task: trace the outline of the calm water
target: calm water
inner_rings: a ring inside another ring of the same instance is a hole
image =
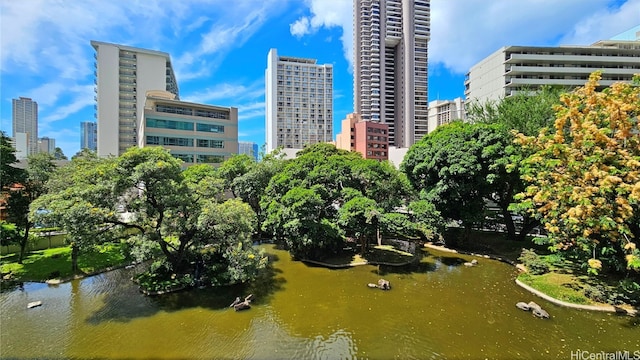
[[[332,270],[291,261],[288,253],[266,246],[274,261],[274,270],[250,288],[236,287],[196,290],[159,297],[144,297],[129,280],[134,270],[121,270],[53,287],[42,284],[28,284],[21,290],[0,294],[0,355],[4,358],[72,358],[259,359],[449,359],[456,358],[485,359],[539,359],[552,358],[571,359],[571,351],[611,352],[627,350],[640,353],[640,319],[629,317],[560,308],[535,297],[514,285],[515,272],[511,266],[495,261],[480,259],[479,267],[469,268],[460,265],[472,257],[431,251],[421,262],[408,269],[369,266]],[[516,301],[537,301],[552,315],[550,320],[537,319],[515,307]],[[228,308],[234,297],[254,293],[254,306],[248,311],[236,312]],[[366,283],[375,282],[382,277],[390,281],[393,289],[387,292],[366,287]],[[43,301],[43,306],[26,310],[26,303],[37,300]]]

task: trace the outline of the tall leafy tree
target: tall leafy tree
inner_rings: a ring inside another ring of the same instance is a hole
[[[345,231],[350,232],[352,237],[364,239],[353,232],[354,228],[348,228],[353,222],[348,219],[348,209],[353,207],[345,205],[355,198],[366,198],[376,204],[377,214],[374,229],[383,229],[388,222],[381,222],[385,214],[393,212],[404,203],[411,190],[407,181],[400,172],[387,163],[363,159],[359,153],[341,150],[330,144],[315,144],[299,152],[297,158],[287,161],[279,172],[272,176],[261,199],[260,204],[265,217],[263,229],[279,241],[289,245],[286,234],[290,234],[289,229],[294,229],[294,234],[301,234],[305,236],[294,235],[299,239],[303,239],[304,248],[307,253],[326,253],[338,248],[342,241],[341,236]],[[406,233],[395,225],[404,226],[409,222],[394,221],[394,232]],[[293,211],[289,204],[307,204],[308,208],[296,205],[296,209],[305,211]],[[332,236],[321,235],[324,231]],[[307,213],[308,209],[313,209],[313,213]],[[338,221],[341,215],[344,221]]]
[[[505,128],[498,124],[489,125],[456,122],[440,127],[410,148],[401,165],[410,183],[420,194],[421,199],[432,202],[445,219],[460,221],[468,231],[475,225],[482,223],[486,214],[487,204],[486,200],[492,198],[500,205],[509,229],[515,232],[512,218],[508,210],[509,200],[502,201],[503,191],[509,180],[506,170],[509,158],[507,151],[509,143]]]
[[[552,132],[542,131],[537,137],[518,136],[518,142],[534,153],[523,161],[523,178],[527,184],[526,190],[518,195],[522,207],[542,220],[548,232],[552,248],[559,251],[572,250],[581,255],[587,262],[592,272],[596,273],[602,268],[604,263],[617,270],[629,269],[640,270],[640,254],[636,246],[640,233],[640,123],[637,118],[640,113],[640,77],[635,77],[635,85],[617,83],[601,92],[597,91],[601,74],[597,72],[591,75],[585,86],[562,96],[560,106],[556,107],[556,120]]]
[[[220,177],[224,180],[225,188],[230,190],[235,198],[237,195],[233,183],[235,179],[247,173],[255,164],[255,160],[251,157],[245,154],[239,154],[233,156],[221,164],[217,171]]]
[[[71,182],[64,190],[47,194],[38,202],[37,207],[47,209],[67,231],[73,243],[90,245],[96,242],[112,240],[121,230],[132,229],[138,234],[137,239],[144,244],[155,244],[164,256],[168,268],[174,273],[187,274],[194,271],[194,264],[204,265],[210,274],[217,274],[212,282],[241,280],[255,275],[254,270],[264,265],[264,257],[251,247],[249,223],[252,231],[256,221],[238,223],[231,221],[244,215],[253,220],[255,216],[248,206],[244,207],[234,202],[220,202],[221,182],[212,177],[214,170],[203,165],[183,172],[181,168],[182,162],[170,155],[168,151],[158,147],[146,148],[132,148],[118,158],[90,160],[78,157],[71,162],[77,162],[70,173],[65,174]],[[245,261],[234,264],[235,276],[227,272],[236,256],[244,257]],[[127,209],[126,215],[121,213],[120,209]],[[243,270],[247,271],[243,275],[236,272]],[[237,268],[242,263],[245,267]]]
[[[2,131],[0,131],[0,191],[4,190],[8,186],[20,182],[24,180],[24,170],[14,166],[19,162],[18,161],[15,155],[16,150],[11,143],[11,139]]]
[[[68,160],[67,156],[65,155],[63,151],[60,147],[56,147],[54,150],[53,157],[57,160]]]
[[[364,253],[368,248],[369,242],[375,238],[380,246],[380,228],[382,220],[383,211],[375,201],[364,196],[356,196],[349,200],[339,209],[338,216],[338,223],[345,231],[347,236],[351,236],[359,241],[361,245],[361,251]]]
[[[45,185],[49,178],[53,174],[55,167],[53,161],[53,157],[47,153],[39,153],[28,156],[26,175],[22,183],[12,189],[9,193],[7,201],[7,220],[15,224],[20,234],[16,239],[20,248],[19,263],[21,263],[25,253],[28,244],[30,231],[34,224],[33,220],[29,217],[29,210],[31,203],[45,192]]]
[[[560,95],[565,91],[560,87],[552,87],[546,86],[535,92],[522,91],[515,95],[496,101],[489,101],[482,103],[476,102],[472,102],[466,105],[467,117],[471,122],[491,124],[500,124],[510,130],[515,130],[520,133],[530,136],[537,135],[540,129],[553,126],[555,118],[553,107],[559,103]]]
[[[249,166],[247,172],[233,179],[231,186],[235,194],[250,206],[257,216],[257,221],[258,237],[261,237],[262,224],[265,218],[264,214],[260,205],[260,200],[264,194],[271,178],[280,171],[284,165],[284,161],[278,152],[274,152],[269,154],[264,155],[260,161]]]

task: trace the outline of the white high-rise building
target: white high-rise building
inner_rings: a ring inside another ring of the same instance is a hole
[[[25,158],[29,155],[37,153],[39,148],[38,143],[38,104],[30,98],[22,97],[18,99],[12,99],[12,112],[13,136],[16,148],[21,150],[16,153],[22,158]]]
[[[130,147],[137,146],[138,121],[145,105],[147,91],[154,90],[169,91],[178,97],[179,93],[176,79],[171,63],[170,55],[163,52],[95,41],[90,41],[95,50],[96,68],[95,77],[97,132],[98,137],[97,150],[99,156],[120,155]]]
[[[270,49],[268,56],[265,79],[266,85],[266,152],[270,152],[280,146],[286,149],[301,149],[306,145],[322,142],[331,142],[333,134],[333,92],[333,68],[331,64],[318,65],[314,59],[278,56],[276,49]]]
[[[560,86],[570,88],[584,85],[593,71],[602,71],[601,87],[605,87],[617,82],[632,80],[633,75],[640,72],[640,41],[604,40],[588,46],[567,46],[551,47],[529,46],[507,46],[503,47],[470,68],[465,80],[465,96],[467,100],[480,102],[493,101],[516,94],[520,91],[532,91],[544,86]]]
[[[427,55],[430,36],[430,0],[353,0],[354,34],[354,110],[366,121],[382,122],[389,126],[389,144],[398,147],[409,147],[428,133],[428,110]]]

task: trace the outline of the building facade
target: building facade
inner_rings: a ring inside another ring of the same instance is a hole
[[[43,137],[38,139],[38,152],[42,152],[47,153],[52,155],[55,154],[56,145],[55,144],[55,139],[47,137]]]
[[[360,115],[356,113],[349,114],[342,122],[341,132],[336,136],[336,147],[340,149],[359,152],[365,159],[374,159],[380,161],[389,159],[389,146],[388,125],[383,123],[363,120]]]
[[[217,166],[238,152],[238,113],[237,108],[216,106],[186,102],[177,100],[175,94],[165,91],[147,91],[145,106],[140,118],[139,135],[139,147],[154,146],[161,146],[169,150],[173,156],[184,161],[186,166],[196,164],[205,163]]]
[[[17,99],[12,99],[12,113],[13,137],[15,144],[16,152],[16,156],[20,158],[25,158],[30,155],[37,153],[39,149],[38,144],[38,104],[30,98],[20,97]]]
[[[331,141],[333,134],[333,68],[331,64],[318,65],[314,59],[278,56],[276,49],[271,49],[268,54],[267,67],[265,76],[266,88],[266,152],[270,152],[280,146],[286,149],[302,149],[306,145]]]
[[[380,122],[388,125],[390,144],[397,147],[409,147],[428,133],[428,75],[427,71],[428,47],[430,36],[430,0],[353,0],[354,34],[354,112],[359,113],[364,121]]]
[[[93,151],[97,151],[97,122],[81,122],[81,149],[88,149]]]
[[[259,148],[257,143],[253,142],[240,142],[239,141],[238,154],[245,154],[251,157],[256,161],[258,161],[259,152]]]
[[[431,132],[441,125],[449,123],[455,120],[465,120],[466,116],[464,104],[464,100],[461,98],[457,98],[453,100],[437,100],[429,102],[429,132]]]
[[[179,98],[178,86],[172,66],[169,54],[163,52],[95,41],[90,41],[95,50],[95,78],[97,133],[98,137],[97,150],[99,156],[120,155],[128,148],[137,145],[138,121],[145,105],[145,95],[148,90],[164,90],[174,94]]]
[[[604,40],[589,46],[536,47],[530,46],[505,46],[472,67],[465,78],[465,96],[467,101],[494,101],[514,95],[520,91],[532,91],[546,85],[561,86],[571,88],[584,85],[587,81],[590,74],[595,71],[602,71],[601,86],[605,87],[621,81],[631,81],[634,74],[640,72],[640,41]]]

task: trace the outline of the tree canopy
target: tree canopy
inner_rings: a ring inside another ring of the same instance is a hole
[[[502,189],[510,179],[505,170],[508,163],[508,155],[509,137],[504,127],[498,124],[474,124],[459,122],[454,122],[439,127],[410,148],[403,161],[401,168],[414,188],[420,192],[420,197],[433,203],[445,219],[461,221],[466,229],[483,222],[486,213],[486,199],[499,197]]]
[[[168,151],[158,147],[132,148],[118,158],[75,157],[70,166],[56,175],[66,177],[66,184],[56,178],[53,182],[59,190],[42,196],[31,208],[33,217],[36,209],[47,209],[49,216],[55,218],[67,231],[72,243],[79,247],[92,245],[98,242],[112,240],[124,231],[134,232],[137,244],[147,248],[151,245],[158,247],[166,260],[165,269],[178,274],[192,274],[195,266],[204,268],[209,280],[213,284],[243,281],[254,276],[257,269],[265,265],[266,259],[253,248],[250,237],[255,225],[255,215],[249,206],[233,200],[223,202],[219,195],[223,186],[204,165],[192,167],[185,171],[181,169],[182,162],[170,155]]]
[[[386,214],[395,212],[397,207],[404,205],[411,194],[411,190],[406,179],[390,163],[364,159],[358,153],[341,150],[330,144],[315,144],[299,152],[297,158],[287,161],[278,172],[272,176],[261,199],[261,207],[265,215],[263,229],[277,240],[285,243],[294,256],[303,257],[312,254],[328,254],[340,247],[345,236],[361,240],[364,247],[381,230],[385,229],[382,217]],[[376,215],[368,209],[367,204],[375,205]],[[359,216],[362,212],[370,221],[363,221]],[[403,229],[401,233],[405,235],[415,229]],[[366,228],[359,228],[356,224],[364,224]],[[398,224],[407,224],[407,222],[394,222]]]
[[[517,142],[533,154],[522,162],[522,175],[527,185],[526,190],[518,195],[522,207],[540,219],[549,233],[549,240],[554,250],[571,250],[582,257],[594,273],[602,269],[604,264],[616,270],[631,269],[640,270],[640,254],[636,246],[640,233],[640,123],[638,117],[640,113],[640,77],[635,77],[635,84],[617,83],[600,92],[596,90],[601,77],[600,73],[593,73],[585,85],[561,97],[561,104],[555,108],[556,118],[553,129],[541,131],[536,137],[519,134]]]

